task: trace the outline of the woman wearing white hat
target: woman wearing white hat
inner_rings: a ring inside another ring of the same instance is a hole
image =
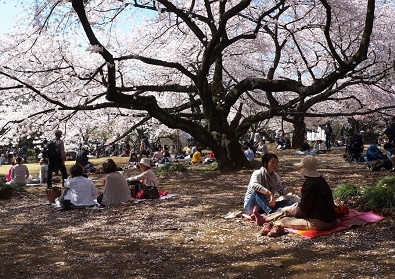
[[[150,158],[142,158],[139,163],[140,168],[142,172],[141,174],[131,177],[130,177],[126,180],[131,181],[139,181],[144,184],[148,186],[158,186],[158,180],[154,172],[152,171]]]
[[[305,230],[310,229],[323,230],[330,229],[336,222],[334,202],[331,189],[325,179],[321,176],[317,170],[318,161],[314,156],[308,155],[303,158],[300,163],[295,164],[295,167],[298,172],[306,178],[301,191],[301,201],[282,212],[277,212],[264,217],[263,216],[265,222],[261,231],[261,235],[275,236],[279,236],[285,233],[284,227]]]

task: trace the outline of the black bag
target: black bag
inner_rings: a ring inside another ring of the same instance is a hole
[[[150,186],[144,185],[143,190],[144,195],[142,196],[146,199],[159,199],[160,197],[158,190],[156,186]]]
[[[137,194],[141,189],[142,191],[145,185],[139,181],[128,181],[129,186],[130,184],[131,195],[134,199],[135,198]]]
[[[373,171],[379,171],[383,166],[383,162],[380,160],[376,160],[378,161],[375,161],[371,163],[371,167],[370,170]]]
[[[381,166],[387,170],[391,170],[393,166],[392,167],[392,163],[391,160],[385,159],[382,164],[383,165]]]
[[[100,204],[102,203],[103,195],[103,193],[102,193],[98,195],[97,199],[97,203]]]
[[[160,197],[158,190],[156,186],[149,186],[144,184],[139,181],[130,181],[128,182],[130,186],[131,192],[132,197],[136,197],[137,193],[139,193],[139,191],[143,191],[143,194],[141,198],[146,199],[159,199]]]
[[[61,208],[61,211],[69,210],[72,209],[72,205],[70,200],[64,200]]]
[[[54,158],[56,156],[57,148],[55,141],[49,141],[44,147],[43,153],[43,157],[49,159]]]

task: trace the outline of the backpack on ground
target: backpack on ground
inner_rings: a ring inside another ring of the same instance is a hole
[[[381,166],[387,170],[391,170],[393,166],[392,167],[392,163],[391,160],[385,159],[382,164],[383,165]]]
[[[43,156],[45,158],[50,159],[55,157],[57,152],[57,147],[55,142],[53,141],[51,141],[44,145]]]
[[[373,171],[378,171],[383,167],[383,163],[382,160],[378,160],[373,162],[372,161],[370,170]]]

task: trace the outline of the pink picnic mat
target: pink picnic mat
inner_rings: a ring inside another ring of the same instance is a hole
[[[332,228],[328,230],[324,230],[320,231],[316,230],[299,230],[288,228],[286,228],[287,231],[303,236],[310,239],[314,238],[318,236],[325,235],[350,228],[352,226],[359,226],[364,225],[382,220],[384,217],[376,214],[372,212],[360,212],[350,209],[349,211],[349,215],[341,218],[337,219],[337,224]]]

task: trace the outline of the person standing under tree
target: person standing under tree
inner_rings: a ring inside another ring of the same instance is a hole
[[[56,150],[55,155],[50,158],[47,158],[48,160],[47,186],[47,190],[52,188],[52,175],[54,170],[58,168],[61,173],[62,177],[62,188],[64,184],[64,180],[67,179],[67,171],[65,165],[66,156],[65,152],[64,143],[62,139],[61,140],[62,132],[63,131],[57,130],[55,132],[55,137],[53,140],[54,144],[55,142]]]
[[[332,128],[329,122],[327,122],[326,125],[325,130],[326,142],[326,146],[327,150],[330,150],[331,144],[332,132],[333,134]]]

